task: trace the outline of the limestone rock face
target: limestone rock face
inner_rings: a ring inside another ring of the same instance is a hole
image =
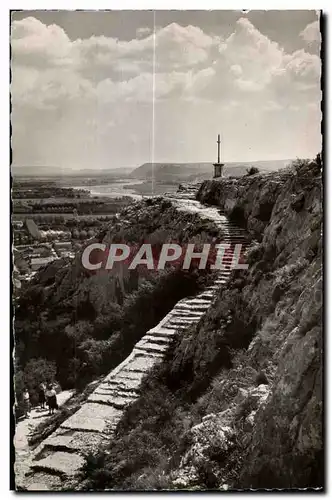
[[[242,276],[241,292],[236,291],[241,306],[237,310],[237,318],[253,315],[257,321],[246,354],[246,363],[257,368],[264,368],[270,382],[269,396],[264,403],[246,416],[243,427],[241,468],[237,477],[233,479],[232,487],[270,488],[321,487],[323,483],[322,395],[322,237],[321,175],[317,164],[312,162],[284,172],[218,181],[205,181],[198,194],[198,200],[218,204],[231,217],[241,223],[258,242],[248,252],[249,269],[247,275]],[[226,294],[221,296],[224,306],[227,299]],[[204,338],[203,331],[200,340]]]
[[[175,487],[181,489],[193,488],[204,481],[206,487],[213,487],[213,489],[226,489],[224,481],[222,464],[237,446],[240,426],[251,432],[253,428],[257,411],[263,407],[269,395],[269,388],[263,384],[248,391],[240,389],[233,405],[221,412],[209,414],[203,417],[202,422],[192,427],[189,432],[190,446],[181,461],[180,467],[173,475],[172,479]],[[248,406],[252,412],[246,417],[245,411]]]

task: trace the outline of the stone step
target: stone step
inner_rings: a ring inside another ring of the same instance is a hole
[[[77,454],[58,451],[60,452],[55,452],[43,459],[36,461],[32,464],[32,469],[41,471],[45,471],[52,474],[68,477],[72,476],[84,465],[85,461],[83,457]]]
[[[146,341],[162,345],[170,343],[173,337],[174,336],[170,335],[163,337],[156,337],[152,335],[151,336],[149,335],[150,336],[145,336],[144,338]]]
[[[193,311],[204,312],[205,314],[206,310],[210,307],[210,303],[209,305],[205,304],[204,305],[190,304],[183,304],[176,307],[179,309],[185,311]]]
[[[184,299],[177,304],[177,307],[181,305],[188,304],[188,305],[192,304],[201,305],[203,306],[209,302],[209,301],[201,299],[197,299],[198,295],[194,296],[191,296],[186,299]],[[202,293],[201,291],[200,293]]]
[[[143,372],[132,371],[126,370],[124,369],[116,375],[117,379],[120,381],[125,381],[126,384],[132,382],[136,384],[136,385],[140,383],[145,373]],[[142,354],[140,351],[136,351],[137,353]]]
[[[117,388],[120,389],[125,392],[127,388],[128,393],[129,392],[135,391],[139,392],[140,390],[140,386],[142,379],[135,379],[123,377],[119,377],[116,382],[117,382]]]
[[[186,321],[180,320],[170,320],[170,325],[177,328],[185,328],[198,323],[199,321],[199,319],[195,319],[197,320]]]
[[[186,301],[185,302],[186,305],[190,305],[205,306],[209,307],[211,305],[211,301],[203,299],[195,298],[194,299],[190,299]]]
[[[169,320],[170,323],[174,322],[187,323],[189,324],[193,322],[197,322],[201,319],[200,318],[199,316],[181,315],[173,315]]]
[[[107,376],[105,377],[104,381],[109,381],[107,380],[113,379],[119,375],[130,372],[133,373],[137,373],[137,375],[132,375],[132,378],[139,378],[139,373],[144,373],[150,369],[154,365],[155,361],[154,357],[149,356],[145,356],[140,353],[133,351],[120,365]],[[144,337],[143,337],[140,342],[144,342]]]
[[[147,334],[150,335],[161,336],[161,337],[170,335],[173,333],[175,333],[175,328],[173,332],[168,328],[163,327],[165,326],[158,327],[158,326],[148,330]],[[165,319],[166,322],[166,316],[164,319]],[[173,311],[175,310],[174,308]]]
[[[102,404],[92,403],[87,402],[73,415],[66,420],[61,424],[60,428],[74,430],[90,432],[104,432],[108,422],[118,421],[122,415],[121,411],[113,407]]]
[[[220,243],[224,242],[226,238],[230,241],[240,238],[244,241],[248,241],[248,237],[247,237],[246,233],[239,230],[235,230],[226,228],[224,227],[226,226],[222,225],[221,230],[223,233],[222,237],[220,237]]]
[[[176,308],[172,310],[172,313],[174,313],[174,315],[172,314],[171,318],[174,316],[179,317],[186,316],[184,317],[193,318],[200,318],[203,314],[202,312],[198,311],[196,311],[186,312],[180,309]]]
[[[94,395],[109,397],[118,397],[130,400],[134,400],[139,396],[139,392],[132,389],[130,389],[126,390],[126,387],[122,388],[114,384],[110,384],[107,388],[103,387],[98,388],[91,396]]]
[[[118,379],[110,380],[108,383],[109,386],[114,388],[114,390],[125,392],[138,392],[139,394],[139,389],[135,381],[121,378],[123,379]]]
[[[197,295],[197,298],[202,298],[204,300],[209,300],[211,303],[212,298],[216,297],[215,296],[215,290],[213,289],[207,289],[202,292],[199,293],[199,295]],[[207,296],[205,299],[204,296]]]
[[[249,238],[248,237],[246,232],[241,229],[237,228],[233,228],[229,226],[228,226],[223,223],[220,228],[223,233],[223,236],[226,237],[233,238],[236,236],[240,236],[245,239]]]
[[[178,317],[190,319],[199,319],[204,313],[201,311],[189,311],[187,312],[180,308],[178,308],[184,304],[179,304],[179,306],[176,306],[176,308],[172,310],[172,314],[170,315],[168,319],[174,319],[174,317],[178,318]]]
[[[204,299],[208,299],[206,300],[210,299],[212,300],[214,299],[216,295],[215,290],[208,290],[203,293],[199,295]]]
[[[231,274],[231,270],[230,269],[226,269],[227,274],[224,274],[223,276],[216,278],[211,286],[216,286],[217,284],[220,288],[220,284],[228,282]]]
[[[155,362],[153,358],[144,356],[139,356],[135,357],[134,361],[129,363],[125,366],[125,371],[134,372],[145,373],[153,366]],[[147,341],[146,336],[144,336],[141,340],[140,342],[142,342]]]
[[[219,284],[214,284],[216,285],[212,285],[209,289],[214,292],[215,295],[217,292],[221,287],[221,285]]]
[[[233,239],[239,237],[243,238],[244,240],[248,239],[247,235],[244,231],[237,229],[233,229],[224,225],[225,224],[221,224],[220,229],[222,234],[222,238],[220,237],[221,242],[226,238]]]
[[[117,395],[123,397],[129,397],[133,400],[137,399],[138,395],[139,397],[139,393],[137,390],[136,392],[132,391],[128,392],[122,390],[118,390],[120,391],[117,391]]]
[[[71,453],[78,451],[80,452],[85,449],[98,449],[100,442],[100,434],[96,432],[80,432],[82,431],[69,432],[65,430],[58,429],[55,433],[48,437],[43,443],[44,446],[42,451],[38,455],[38,460],[40,455],[43,455],[39,458],[43,458],[48,455],[50,450],[55,451],[64,451]]]
[[[40,472],[34,471],[33,477],[24,481],[23,487],[28,491],[32,491],[36,492],[41,491],[60,491],[63,486],[63,482],[60,476],[52,474],[47,473],[43,471]]]
[[[140,351],[153,352],[162,353],[167,349],[167,345],[158,344],[154,342],[150,341],[140,341],[135,345],[134,350],[135,351]]]
[[[122,409],[124,408],[134,401],[136,398],[112,396],[113,395],[104,395],[96,393],[90,395],[87,401],[91,403],[105,404],[113,406],[117,409]]]

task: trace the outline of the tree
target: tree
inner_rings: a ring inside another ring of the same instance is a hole
[[[54,382],[57,370],[55,362],[47,360],[43,358],[33,358],[26,364],[23,373],[23,377],[24,385],[28,388],[30,396],[31,402],[34,404],[36,404],[38,400],[38,387],[40,383],[45,382]]]

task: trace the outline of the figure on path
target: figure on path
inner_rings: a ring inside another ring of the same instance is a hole
[[[44,409],[45,407],[46,398],[45,395],[46,387],[44,383],[41,383],[39,386],[38,396],[39,400],[39,402],[41,409]]]
[[[29,417],[30,409],[31,409],[30,400],[30,396],[27,388],[25,388],[23,394],[23,401],[24,411],[24,415],[26,418]]]
[[[49,384],[47,388],[46,395],[47,404],[49,408],[49,415],[53,415],[54,414],[54,410],[58,408],[57,401],[56,392],[52,384]]]

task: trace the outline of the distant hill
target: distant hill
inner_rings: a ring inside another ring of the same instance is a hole
[[[62,176],[71,177],[97,177],[101,176],[120,177],[125,177],[131,173],[133,169],[126,167],[115,169],[106,169],[102,170],[98,169],[85,169],[77,170],[65,168],[44,166],[11,166],[11,172],[13,176],[24,177],[64,177]]]
[[[180,181],[196,181],[210,179],[213,175],[213,164],[209,162],[204,162],[200,163],[146,163],[135,169],[126,167],[114,169],[89,169],[75,170],[66,168],[43,166],[38,167],[32,166],[12,166],[11,170],[13,177],[37,177],[41,178],[46,177],[91,177],[95,178],[102,177],[106,177],[121,178],[128,177],[141,180],[150,180],[152,177],[152,165],[154,165],[154,178],[156,182],[165,183],[170,183]],[[292,160],[278,160],[274,161],[234,162],[225,163],[224,175],[229,176],[242,176],[250,166],[255,166],[263,172],[274,171],[286,166]]]
[[[212,168],[211,163],[154,163],[156,164],[149,163],[145,163],[133,171],[129,176],[142,180],[148,180],[152,178],[152,172],[154,172],[154,177],[157,182],[165,182],[175,180],[181,180],[188,179],[188,177],[198,177],[196,176],[207,178],[211,176]]]
[[[200,180],[212,178],[214,169],[212,163],[203,162],[205,163],[145,163],[131,172],[130,177],[142,180],[148,180],[152,178],[152,171],[154,171],[154,179],[158,182],[166,182]],[[225,163],[224,172],[225,176],[243,176],[251,166],[256,166],[260,171],[265,172],[274,171],[284,167],[292,161],[290,160],[278,160],[274,161],[235,162]]]

